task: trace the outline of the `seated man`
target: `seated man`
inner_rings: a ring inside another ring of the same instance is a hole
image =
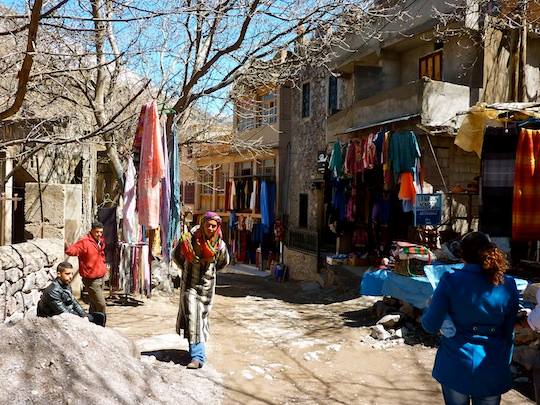
[[[106,319],[104,314],[98,312],[91,314],[86,314],[73,295],[70,285],[73,277],[73,266],[67,262],[61,262],[57,268],[57,278],[44,290],[37,307],[37,315],[41,317],[48,317],[67,312],[82,317],[87,317],[91,322],[104,327]]]

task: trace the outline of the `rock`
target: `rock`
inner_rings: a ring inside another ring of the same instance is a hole
[[[49,285],[50,281],[49,275],[47,271],[43,269],[36,273],[35,284],[36,288],[40,290],[44,289],[45,288]]]
[[[403,332],[403,328],[396,330],[394,334],[394,337],[399,338],[403,338],[404,334]]]
[[[38,271],[39,271],[39,267],[36,266],[31,264],[24,267],[22,271],[23,271],[24,276],[27,276]]]
[[[384,316],[386,311],[386,307],[383,301],[377,301],[373,306],[373,308],[377,318],[379,319],[383,317]]]
[[[415,308],[411,305],[409,303],[403,302],[399,309],[399,312],[412,319],[416,318],[415,317]]]
[[[16,282],[10,285],[7,290],[7,295],[14,296],[17,292],[21,292],[24,285],[24,281],[25,280],[21,279]]]
[[[392,328],[398,324],[402,319],[402,315],[400,314],[390,314],[383,316],[376,324],[381,325],[388,329],[388,328]]]
[[[534,348],[529,346],[523,345],[515,347],[513,354],[513,361],[519,364],[528,370],[531,370],[535,365],[539,364],[540,356],[539,352]]]
[[[6,299],[6,304],[5,311],[8,317],[14,314],[17,310],[17,303],[16,299],[12,296],[8,296]]]
[[[2,284],[5,280],[5,271],[1,269],[1,266],[0,269],[0,284]]]
[[[400,302],[397,298],[389,297],[384,297],[383,299],[383,303],[389,307],[398,308],[400,307]]]
[[[29,293],[31,290],[36,288],[35,284],[36,280],[36,275],[35,273],[31,273],[26,276],[22,290],[23,293]]]
[[[525,301],[530,302],[535,304],[537,303],[537,299],[536,298],[537,292],[540,288],[540,283],[529,283],[523,293],[523,298]]]
[[[538,338],[538,334],[529,328],[525,327],[518,326],[514,329],[515,333],[514,341],[516,345],[525,345],[529,344],[533,342]]]
[[[5,246],[0,246],[0,257],[2,257],[2,269],[6,270],[14,268],[22,268],[24,265],[22,260],[20,256],[11,246],[7,245]]]
[[[19,291],[14,294],[14,298],[16,299],[17,311],[18,312],[24,313],[24,303],[23,294]]]
[[[24,314],[21,312],[17,312],[5,319],[4,323],[12,325],[24,319]]]
[[[17,268],[13,268],[15,269],[12,269],[5,271],[5,280],[9,281],[12,283],[16,282],[16,281],[20,280],[23,275],[23,272]]]
[[[306,292],[319,290],[321,287],[319,284],[319,283],[312,281],[304,281],[300,282],[300,287],[302,291]]]
[[[385,330],[383,326],[379,324],[380,325],[375,325],[371,327],[371,337],[372,337],[379,340],[386,340],[390,338],[391,337],[390,333]]]
[[[38,291],[34,290],[33,290],[28,293],[24,293],[22,294],[25,308],[26,311],[34,306],[36,306],[39,301],[41,295]]]

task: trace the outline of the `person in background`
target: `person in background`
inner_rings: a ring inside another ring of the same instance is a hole
[[[98,312],[91,314],[86,314],[80,305],[74,297],[70,285],[73,278],[73,266],[67,262],[61,262],[57,268],[57,277],[43,292],[37,307],[37,315],[40,317],[49,317],[65,313],[69,313],[86,318],[91,322],[101,326],[105,326],[105,315]]]
[[[220,270],[229,264],[229,255],[226,244],[222,239],[221,228],[222,220],[218,215],[212,212],[207,212],[202,219],[200,227],[190,233],[185,233],[173,253],[173,259],[182,270],[180,290],[180,299],[176,327],[177,333],[187,338],[189,343],[190,362],[186,367],[190,369],[197,369],[202,367],[206,360],[205,345],[209,337],[209,314],[212,306],[216,280],[216,271]]]
[[[518,308],[518,293],[514,279],[505,274],[508,264],[505,254],[492,243],[487,235],[477,232],[473,232],[464,236],[461,242],[462,259],[465,263],[463,269],[445,273],[442,277],[434,293],[431,304],[422,318],[422,325],[427,332],[434,334],[438,332],[447,316],[453,321],[457,333],[452,337],[441,336],[441,343],[437,353],[432,375],[441,384],[445,403],[449,405],[463,405],[472,403],[474,405],[491,405],[500,404],[501,394],[510,390],[512,382],[510,364],[513,348],[513,330],[516,320]]]
[[[70,256],[77,256],[79,261],[79,272],[81,276],[85,290],[88,292],[90,304],[89,313],[99,312],[106,315],[106,303],[103,290],[104,282],[104,277],[107,273],[107,267],[105,259],[105,242],[103,236],[103,224],[99,222],[94,222],[89,233],[72,245],[65,249],[65,253]]]

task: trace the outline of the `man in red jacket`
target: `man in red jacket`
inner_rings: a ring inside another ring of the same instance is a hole
[[[90,306],[89,313],[97,312],[106,313],[106,304],[103,290],[104,278],[107,272],[107,268],[105,260],[105,242],[103,236],[103,224],[99,222],[94,222],[89,233],[72,245],[66,248],[65,253],[70,256],[77,256],[79,261],[79,272],[82,278],[83,284],[89,295]]]

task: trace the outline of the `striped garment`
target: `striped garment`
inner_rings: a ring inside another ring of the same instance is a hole
[[[540,240],[540,130],[534,130],[522,129],[519,136],[516,156],[514,186],[512,229],[512,239],[517,240],[527,241],[534,240]]]
[[[181,244],[178,244],[173,253],[173,258],[177,264],[182,270],[182,278],[180,288],[180,297],[179,308],[176,325],[176,330],[179,335],[184,335],[188,340],[190,344],[203,343],[207,341],[209,336],[209,314],[212,306],[215,289],[216,277],[216,271],[221,270],[229,264],[229,254],[225,243],[221,240],[219,244],[218,250],[213,261],[203,262],[195,258],[192,264],[186,261],[181,252]],[[191,240],[195,249],[198,249],[194,239]],[[196,251],[197,257],[202,257],[201,253]]]

